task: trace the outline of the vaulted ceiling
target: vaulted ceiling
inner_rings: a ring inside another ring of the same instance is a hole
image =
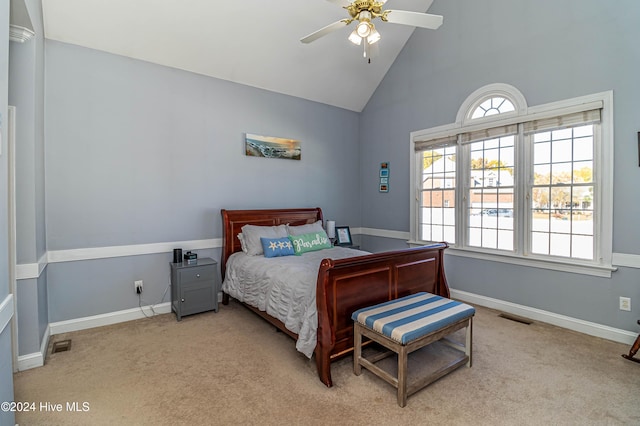
[[[354,25],[334,32],[310,44],[302,44],[299,39],[331,23],[348,17],[348,13],[334,3],[324,0],[108,0],[43,0],[43,13],[46,38],[125,56],[311,100],[355,111],[362,110],[414,30],[413,27],[376,21],[376,26],[382,37],[379,43],[379,56],[368,63],[364,60],[361,47],[353,45],[347,38]],[[384,8],[426,12],[433,0],[389,0]]]

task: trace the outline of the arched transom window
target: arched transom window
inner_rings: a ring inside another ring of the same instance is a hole
[[[504,97],[494,96],[487,99],[475,108],[471,115],[471,119],[480,118],[503,113],[515,111],[515,107],[513,103],[508,99]]]

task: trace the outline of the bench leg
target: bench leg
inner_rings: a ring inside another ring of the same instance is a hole
[[[397,396],[397,402],[400,407],[405,407],[407,399],[407,373],[408,355],[406,346],[402,345],[398,353],[398,373]]]
[[[466,328],[465,354],[468,356],[468,360],[466,366],[471,368],[472,364],[472,347],[473,321],[473,317],[470,317]]]
[[[361,373],[361,365],[359,361],[361,356],[362,348],[362,340],[361,327],[357,320],[354,324],[354,351],[353,355],[354,365],[354,374],[359,376]]]

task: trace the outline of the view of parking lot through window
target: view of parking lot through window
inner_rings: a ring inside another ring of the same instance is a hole
[[[531,192],[531,228],[532,234],[531,249],[532,253],[588,259],[593,259],[594,225],[593,217],[594,205],[593,166],[593,125],[582,126],[534,134],[534,180]]]
[[[515,171],[514,154],[514,135],[471,143],[471,156],[470,187],[468,201],[469,211],[468,246],[507,250],[514,250],[514,175]]]

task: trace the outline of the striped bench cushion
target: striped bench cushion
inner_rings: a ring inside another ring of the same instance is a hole
[[[352,314],[352,319],[404,345],[425,335],[443,328],[450,324],[475,314],[475,309],[471,306],[436,295],[425,292],[421,292],[370,307],[360,309]]]

